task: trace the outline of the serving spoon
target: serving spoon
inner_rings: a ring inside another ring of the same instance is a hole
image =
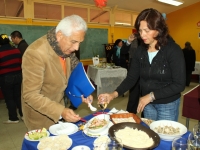
[[[88,105],[91,111],[96,111],[98,109],[94,107],[93,107],[90,102],[89,104],[88,102]]]
[[[91,103],[93,101],[90,100],[88,104],[89,107],[91,111],[96,111],[98,109],[94,107],[91,105]],[[72,94],[71,93],[69,90],[69,94],[75,97],[82,98],[81,96],[77,96]]]

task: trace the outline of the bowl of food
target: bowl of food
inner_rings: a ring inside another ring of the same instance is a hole
[[[105,114],[102,114],[98,115],[89,120],[87,124],[87,130],[91,133],[99,133],[103,131],[108,127],[109,123],[109,119],[110,119],[109,115]]]
[[[141,121],[141,120],[136,114],[130,113],[121,113],[119,114],[114,114],[110,115],[110,117],[113,123],[115,124],[125,122],[129,122],[140,123]]]
[[[159,121],[155,121],[150,124],[150,129],[157,133],[159,135],[162,140],[169,141],[173,141],[174,138],[179,137],[180,137],[187,132],[187,128],[182,124],[174,121],[166,120],[157,120]]]
[[[158,134],[151,130],[152,129],[147,128],[140,124],[127,122],[122,123],[114,124],[114,125],[110,127],[109,132],[111,139],[120,139],[120,140],[122,143],[123,147],[130,149],[139,150],[143,150],[152,149],[158,146],[160,142],[160,138]]]
[[[106,149],[108,144],[111,140],[110,139],[107,135],[102,135],[100,136],[94,140],[93,146],[94,144],[94,149],[92,150],[95,150]]]

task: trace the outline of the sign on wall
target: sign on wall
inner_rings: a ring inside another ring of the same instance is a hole
[[[197,23],[197,27],[200,27],[200,21],[198,22]]]

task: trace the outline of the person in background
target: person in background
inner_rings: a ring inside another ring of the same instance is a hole
[[[10,45],[9,37],[5,34],[1,34],[0,37],[0,85],[5,101],[8,110],[9,120],[5,121],[2,122],[6,124],[17,123],[19,122],[18,114],[17,113],[17,109],[18,107],[18,112],[21,117],[21,119],[23,119],[23,115],[21,105],[21,93],[22,73],[21,65],[22,57],[19,50],[20,49],[15,48]]]
[[[192,71],[196,70],[194,69],[195,67],[196,56],[195,51],[192,47],[190,42],[186,42],[185,44],[185,48],[183,50],[185,60],[186,68],[186,86],[189,86],[191,81],[191,77]]]
[[[183,53],[181,49],[169,35],[168,27],[161,13],[151,7],[142,11],[138,16],[135,22],[135,28],[139,34],[140,44],[133,56],[130,68],[126,78],[122,82],[117,88],[114,92],[101,94],[98,97],[98,103],[104,103],[106,98],[108,102],[121,95],[135,85],[139,78],[141,95],[137,109],[138,113],[144,110],[144,117],[154,120],[169,120],[178,121],[179,109],[181,93],[185,87],[185,63]]]
[[[129,112],[134,113],[136,114],[137,112],[137,107],[139,102],[140,92],[139,83],[139,79],[134,86],[129,90],[129,96],[126,110]],[[138,46],[138,41],[136,35],[137,34],[131,34],[128,38],[126,42],[127,43],[124,43],[121,49],[121,53],[124,54],[125,54],[129,53],[129,64],[128,68],[132,67],[130,65],[132,61],[133,56]]]
[[[123,45],[123,41],[121,39],[117,39],[114,44],[113,47],[110,51],[108,55],[108,60],[112,60],[108,63],[113,63],[117,66],[120,66],[124,68],[128,69],[128,53],[124,54],[121,53],[121,48]]]
[[[79,16],[75,15],[71,15],[66,17],[60,21],[56,27],[48,31],[47,34],[38,39],[29,46],[23,56],[22,67],[23,80],[22,83],[22,108],[24,115],[24,122],[28,130],[40,129],[44,127],[48,129],[52,125],[56,124],[59,120],[61,118],[68,122],[76,122],[80,120],[80,116],[77,114],[75,114],[73,110],[65,107],[64,100],[64,92],[67,86],[69,77],[74,68],[76,67],[79,62],[78,58],[75,55],[75,51],[79,49],[80,43],[83,42],[85,34],[87,30],[87,25],[85,21]],[[85,99],[82,95],[82,101],[87,103],[94,98],[91,95]]]
[[[11,36],[11,39],[14,44],[18,46],[17,47],[20,51],[22,55],[22,57],[24,53],[28,46],[27,42],[23,39],[22,34],[18,31],[13,31],[10,36]]]

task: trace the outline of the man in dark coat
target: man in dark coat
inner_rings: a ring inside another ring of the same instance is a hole
[[[28,46],[27,42],[23,39],[22,34],[18,31],[13,31],[11,34],[11,39],[14,44],[18,46],[17,47],[20,51],[22,55],[22,57],[24,53]]]
[[[196,70],[194,69],[195,65],[196,57],[195,51],[192,47],[190,42],[186,42],[185,44],[185,48],[183,50],[185,60],[186,68],[186,86],[190,86],[189,85],[191,81],[191,77],[192,71]]]

